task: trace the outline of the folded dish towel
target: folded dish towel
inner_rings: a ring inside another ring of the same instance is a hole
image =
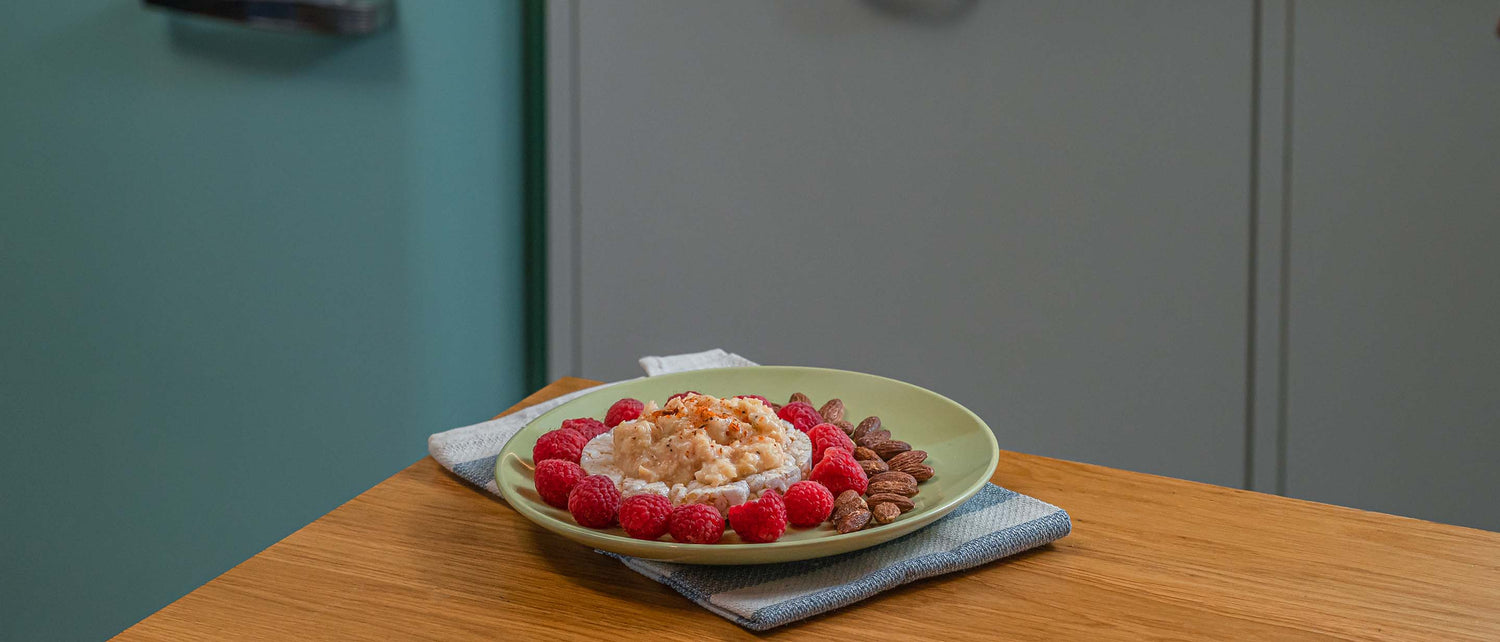
[[[1071,532],[1069,514],[1054,505],[989,484],[973,498],[928,527],[892,541],[855,552],[813,560],[780,564],[733,566],[703,566],[665,563],[611,554],[632,569],[670,587],[709,610],[750,630],[765,630],[836,609],[905,583],[980,565],[1055,541]],[[495,420],[431,435],[428,447],[434,459],[456,474],[498,496],[494,475],[494,462],[503,445],[530,421],[569,400],[604,386],[568,394]],[[649,376],[698,369],[757,365],[743,357],[717,349],[707,352],[665,357],[645,357],[639,361]]]

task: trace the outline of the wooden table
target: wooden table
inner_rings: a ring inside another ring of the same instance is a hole
[[[1500,534],[1039,457],[1005,452],[993,482],[1065,507],[1074,519],[1074,534],[1050,546],[972,570],[907,585],[859,604],[760,635],[848,640],[919,638],[951,642],[982,637],[1023,640],[1225,639],[1230,640],[1365,639],[1500,640]],[[597,639],[602,633],[668,639],[747,638],[754,636],[612,560],[535,527],[500,501],[474,489],[427,458],[418,462],[125,631],[118,640],[327,639],[346,640],[520,638]],[[594,383],[565,378],[521,401],[517,409]]]

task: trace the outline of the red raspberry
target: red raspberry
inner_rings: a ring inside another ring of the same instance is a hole
[[[811,481],[801,481],[791,485],[784,498],[788,520],[792,525],[803,527],[814,527],[828,519],[834,506],[835,497],[824,485]]]
[[[811,461],[820,462],[828,448],[837,448],[853,453],[855,445],[851,438],[838,426],[828,423],[820,423],[807,432],[813,446]]]
[[[733,529],[743,541],[751,543],[767,543],[776,541],[783,535],[787,527],[788,517],[784,501],[775,490],[766,490],[758,500],[746,502],[730,508],[728,512],[728,521]]]
[[[768,408],[772,406],[771,402],[766,397],[759,395],[750,395],[739,395],[734,398],[747,399],[753,399],[758,400],[765,404]]]
[[[569,492],[587,475],[577,463],[559,459],[549,459],[536,463],[534,482],[538,493],[547,504],[559,508],[567,508]]]
[[[781,407],[777,412],[778,417],[793,424],[799,431],[806,432],[822,421],[822,417],[811,404],[804,402],[793,402]]]
[[[724,529],[724,519],[715,508],[702,504],[688,504],[677,507],[671,514],[668,528],[672,538],[680,542],[695,544],[715,544],[721,539]]]
[[[607,528],[615,523],[621,503],[621,494],[612,479],[603,475],[594,475],[583,478],[574,488],[568,498],[568,510],[580,525],[592,528]]]
[[[641,401],[631,398],[623,398],[614,403],[608,410],[605,417],[604,424],[607,428],[612,428],[625,421],[629,421],[639,418],[645,406]]]
[[[814,466],[809,479],[824,485],[835,497],[846,490],[854,490],[862,494],[867,490],[868,478],[859,464],[854,460],[852,453],[837,449],[830,449],[821,461]]]
[[[632,496],[624,500],[619,509],[619,523],[630,537],[645,540],[656,540],[667,533],[669,519],[673,509],[670,501],[664,496],[646,493]]]
[[[690,391],[680,392],[672,395],[667,399],[667,403],[669,403],[673,400],[679,398],[684,397],[690,394],[695,395],[702,394],[695,391]]]
[[[565,429],[577,431],[589,440],[611,430],[604,423],[592,418],[577,418],[573,419],[564,420],[561,427]]]
[[[533,462],[538,463],[542,461],[553,459],[562,459],[576,464],[580,461],[582,449],[587,441],[582,434],[574,430],[559,429],[548,432],[540,437],[533,448]]]

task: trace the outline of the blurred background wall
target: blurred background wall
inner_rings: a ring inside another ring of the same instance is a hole
[[[520,98],[518,5],[485,0],[402,3],[395,29],[369,38],[347,39],[261,33],[147,12],[134,0],[12,3],[0,26],[0,494],[0,640],[97,639],[113,634],[424,455],[428,432],[484,419],[522,396]]]
[[[988,420],[1004,448],[1472,526],[1500,529],[1500,506],[1489,497],[1500,482],[1500,256],[1500,5],[1493,0],[1169,0],[1012,2],[948,0],[552,1],[552,368],[606,380],[634,374],[634,357],[721,346],[765,363],[842,367],[900,378],[949,394]]]

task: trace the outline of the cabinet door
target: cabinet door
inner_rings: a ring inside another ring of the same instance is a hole
[[[883,12],[872,2],[789,1],[577,3],[577,369],[585,376],[609,379],[637,375],[637,356],[724,347],[764,363],[830,366],[885,374],[938,390],[973,408],[997,430],[1002,447],[1232,485],[1244,482],[1252,5],[1244,2],[980,3],[950,19],[925,20]]]
[[[1500,507],[1492,497],[1500,482],[1500,203],[1500,43],[1493,34],[1500,7],[1494,1],[1374,2],[1347,0],[1295,5],[1290,264],[1286,489],[1298,497],[1500,530]]]

